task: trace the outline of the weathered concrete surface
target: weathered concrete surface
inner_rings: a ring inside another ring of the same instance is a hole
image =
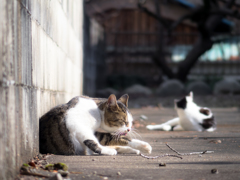
[[[161,123],[171,118],[176,116],[175,110],[170,109],[146,108],[144,109],[132,109],[131,111],[138,123],[135,124],[136,127],[143,140],[148,142],[152,145],[153,149],[151,156],[154,156],[165,153],[174,153],[165,146],[165,142],[167,142],[174,148],[182,153],[186,152],[210,150],[214,151],[214,154],[206,154],[201,157],[197,156],[184,156],[182,160],[180,159],[168,157],[155,159],[154,160],[146,159],[136,155],[96,156],[59,156],[53,155],[48,158],[48,162],[64,162],[69,166],[70,176],[71,179],[91,179],[95,180],[104,178],[107,179],[141,179],[145,180],[150,179],[190,179],[227,179],[231,180],[240,178],[240,121],[240,112],[238,108],[212,109],[218,123],[218,129],[214,132],[197,132],[189,131],[175,132],[149,131],[145,129],[145,124],[157,123]],[[149,120],[143,121],[139,121],[139,116],[143,114],[147,116]],[[215,174],[210,173],[212,169],[218,169],[219,173]],[[166,167],[159,167],[160,162],[166,163]],[[120,171],[121,175],[116,174]]]
[[[38,153],[38,120],[40,116],[56,105],[67,102],[73,97],[82,93],[82,57],[83,51],[82,28],[83,18],[82,1],[43,0],[3,0],[0,4],[0,179],[12,179],[15,175],[21,164],[33,156]]]

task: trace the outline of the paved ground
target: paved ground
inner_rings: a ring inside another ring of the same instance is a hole
[[[180,152],[188,152],[210,150],[215,152],[212,154],[206,154],[201,157],[197,156],[184,156],[182,160],[177,158],[167,157],[155,159],[153,160],[144,158],[137,155],[98,156],[61,156],[53,155],[48,158],[48,163],[59,162],[63,162],[68,165],[71,179],[91,179],[95,180],[100,179],[123,179],[127,180],[134,179],[141,179],[145,180],[152,179],[206,179],[240,179],[240,110],[237,108],[212,109],[218,124],[218,129],[214,132],[195,132],[191,131],[177,132],[149,131],[145,129],[145,124],[162,123],[169,119],[173,118],[176,114],[173,109],[145,108],[133,109],[131,111],[137,121],[135,124],[142,140],[149,142],[152,145],[153,149],[151,156],[159,155],[165,153],[174,153],[166,147],[165,142],[167,142],[173,147]],[[148,117],[148,120],[144,121],[139,120],[140,115],[144,115]],[[216,169],[220,172],[217,174],[212,174],[211,170]],[[160,162],[166,163],[166,166],[159,167]]]

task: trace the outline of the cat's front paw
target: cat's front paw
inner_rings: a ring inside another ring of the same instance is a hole
[[[150,146],[151,145],[145,142],[142,144],[141,150],[140,148],[141,152],[142,152],[151,154],[152,150],[152,147]]]
[[[101,154],[106,155],[116,155],[117,153],[118,152],[114,149],[103,147],[101,151]]]
[[[140,154],[140,150],[135,150],[135,154],[139,155]]]
[[[137,150],[135,148],[133,153],[139,155],[141,153],[140,150]]]
[[[134,139],[128,144],[132,147],[132,148],[137,149],[144,153],[148,153],[151,154],[152,150],[152,148],[150,144],[146,142]]]

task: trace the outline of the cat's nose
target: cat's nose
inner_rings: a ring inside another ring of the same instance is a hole
[[[130,132],[130,128],[128,128],[127,131]]]

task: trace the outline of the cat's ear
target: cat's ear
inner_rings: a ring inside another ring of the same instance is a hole
[[[108,99],[107,102],[107,104],[108,108],[113,109],[113,110],[118,108],[116,97],[114,94],[111,94]]]
[[[128,101],[129,97],[128,94],[125,94],[123,95],[117,100],[123,103],[127,108],[128,106]]]
[[[193,93],[194,92],[190,91],[189,95],[193,100]]]
[[[192,101],[193,99],[193,92],[191,90],[189,94],[188,96],[189,96]]]

